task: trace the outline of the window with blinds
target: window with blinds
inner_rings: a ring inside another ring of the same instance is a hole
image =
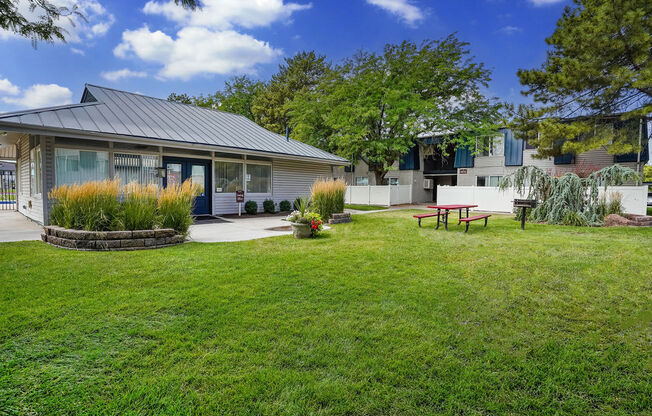
[[[115,174],[120,180],[122,184],[126,184],[134,182],[141,184],[158,184],[159,182],[157,175],[158,156],[154,155],[143,155],[120,153],[114,153],[114,168]]]

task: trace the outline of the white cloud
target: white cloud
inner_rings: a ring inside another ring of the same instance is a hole
[[[561,2],[565,0],[529,0],[530,2],[536,6],[544,6]]]
[[[118,70],[101,72],[101,76],[105,79],[111,81],[117,81],[121,79],[130,78],[143,78],[147,76],[147,73],[143,71],[133,71],[129,69],[126,68]]]
[[[151,31],[145,26],[136,30],[123,32],[123,41],[113,50],[115,55],[123,58],[136,57],[144,61],[162,64],[163,68],[159,71],[159,76],[166,78],[177,78],[185,80],[200,74],[226,74],[248,72],[253,72],[256,64],[273,62],[283,51],[271,47],[267,42],[259,41],[251,36],[230,30],[216,31],[201,27],[187,27],[180,30],[174,39],[161,31]]]
[[[72,93],[70,89],[54,84],[35,84],[24,90],[20,96],[14,97],[3,97],[2,100],[6,103],[26,108],[32,108],[45,107],[68,104],[72,102]]]
[[[150,0],[144,5],[143,13],[161,15],[170,20],[186,26],[200,26],[219,30],[230,29],[237,25],[244,28],[264,27],[276,22],[291,18],[292,13],[312,8],[312,4],[286,3],[282,0],[203,0],[201,9],[190,11],[176,5],[173,1],[161,2]]]
[[[85,18],[85,20],[74,14],[67,16],[63,16],[55,23],[63,29],[63,34],[67,42],[72,43],[81,43],[85,41],[100,37],[106,34],[115,21],[115,17],[110,13],[96,0],[50,0],[49,3],[57,7],[65,7],[72,11],[75,7]],[[30,12],[30,3],[25,0],[18,1],[18,11],[30,20],[37,20],[43,16],[43,8],[38,8]],[[0,32],[0,39],[4,39],[21,38],[10,31],[2,29]]]
[[[413,5],[410,0],[366,0],[367,3],[381,8],[388,12],[397,16],[408,25],[412,26],[416,26],[419,22],[425,18],[425,13],[418,7]]]
[[[517,33],[522,32],[522,28],[514,26],[508,25],[500,28],[497,32],[507,35],[511,35]]]
[[[10,82],[9,80],[5,78],[6,79],[0,79],[0,93],[5,94],[13,95],[17,95],[20,91],[19,87],[18,87]]]
[[[71,47],[70,49],[72,53],[74,53],[83,56],[85,55],[85,52],[82,50],[77,48]]]
[[[118,70],[101,72],[101,76],[105,79],[111,81],[117,81],[121,79],[130,78],[143,78],[147,76],[147,73],[142,71],[133,71],[129,69],[126,68]]]

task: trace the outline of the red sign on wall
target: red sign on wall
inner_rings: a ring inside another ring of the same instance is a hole
[[[236,202],[239,203],[243,203],[245,199],[245,195],[243,190],[240,190],[236,191]]]

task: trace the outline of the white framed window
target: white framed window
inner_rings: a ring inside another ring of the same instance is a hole
[[[246,192],[249,193],[272,194],[272,168],[271,164],[256,163],[246,162]]]
[[[369,182],[368,177],[355,177],[355,186],[368,186],[369,184]]]
[[[99,181],[107,179],[109,175],[109,159],[108,152],[102,151],[95,151],[61,148],[55,148],[55,182],[56,186],[67,184],[79,184],[91,181]]]
[[[234,193],[239,190],[243,190],[243,178],[244,164],[241,162],[215,160],[214,164],[215,178],[215,193]]]
[[[476,143],[478,148],[480,148],[478,155],[481,156],[504,156],[504,139],[503,135],[499,135],[494,137],[485,137],[477,139]]]
[[[479,187],[497,187],[499,184],[502,177],[503,176],[477,176],[476,179],[476,185]]]
[[[399,178],[388,178],[389,184],[390,185],[399,185]]]
[[[151,184],[158,184],[159,180],[157,176],[157,168],[160,158],[156,155],[144,155],[124,153],[114,153],[114,168],[115,174],[120,180],[122,184],[127,184],[133,182],[144,185]]]
[[[41,195],[42,191],[42,171],[41,150],[40,145],[36,145],[36,146],[30,149],[29,158],[30,180],[30,195],[33,196]]]

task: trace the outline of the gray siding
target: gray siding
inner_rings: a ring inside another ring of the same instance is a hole
[[[272,161],[272,194],[245,194],[245,201],[254,200],[258,205],[259,211],[263,210],[262,204],[265,199],[273,199],[276,204],[278,210],[278,203],[284,200],[292,202],[298,197],[303,196],[308,196],[312,185],[318,178],[332,178],[332,170],[330,165],[311,162],[302,162],[277,159]],[[215,193],[213,199],[213,209],[214,215],[238,213],[238,205],[235,201],[235,193],[225,193],[219,194]]]
[[[17,165],[17,172],[18,176],[17,180],[18,186],[17,204],[19,212],[31,219],[42,224],[44,219],[43,210],[43,200],[42,195],[30,195],[29,146],[29,135],[24,135],[16,144],[18,152]]]

